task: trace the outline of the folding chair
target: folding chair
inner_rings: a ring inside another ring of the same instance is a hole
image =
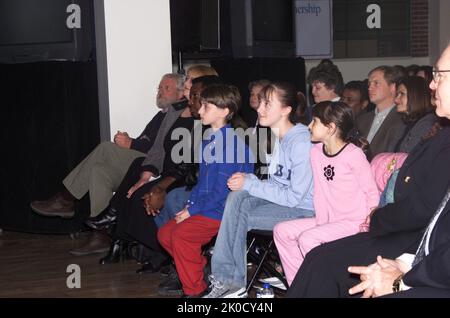
[[[248,293],[253,286],[260,273],[262,272],[269,277],[275,277],[279,279],[287,289],[288,285],[284,276],[274,268],[270,262],[276,262],[281,263],[273,239],[273,231],[259,230],[252,230],[248,232],[247,238],[250,242],[247,252],[247,259],[253,262],[257,265],[255,271],[248,282],[246,292]]]

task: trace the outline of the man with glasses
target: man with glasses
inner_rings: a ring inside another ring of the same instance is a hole
[[[399,298],[414,297],[422,298],[427,297],[450,297],[450,239],[448,234],[450,227],[450,187],[449,187],[423,234],[415,254],[404,254],[394,260],[385,259],[378,255],[377,263],[367,266],[351,266],[348,272],[360,275],[361,282],[350,289],[351,294],[362,292],[364,297],[373,297],[382,296]],[[436,113],[439,117],[450,118],[450,44],[442,55],[433,71],[433,80],[430,84],[430,88],[436,92]]]
[[[31,208],[35,213],[46,216],[57,216],[70,219],[74,214],[74,201],[80,199],[89,192],[90,202],[90,214],[92,218],[98,215],[108,207],[110,199],[125,175],[130,165],[136,158],[145,156],[152,146],[162,123],[170,106],[176,109],[186,109],[187,102],[183,96],[184,75],[176,74],[165,74],[160,81],[156,98],[156,105],[160,110],[153,118],[138,138],[132,138],[125,132],[118,132],[114,137],[114,142],[102,142],[77,166],[73,169],[63,181],[65,189],[48,200],[31,202]],[[76,255],[84,255],[82,251],[74,251]],[[99,253],[106,249],[98,249]]]

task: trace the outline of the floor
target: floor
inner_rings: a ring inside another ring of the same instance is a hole
[[[75,238],[68,235],[50,235],[34,234],[6,231],[0,231],[0,287],[0,298],[8,297],[21,298],[52,298],[56,297],[69,298],[149,298],[160,297],[157,292],[158,286],[165,278],[159,273],[136,274],[135,271],[141,266],[134,260],[128,260],[120,263],[103,265],[99,264],[99,260],[104,254],[97,254],[85,256],[73,256],[68,252],[72,249],[80,246],[89,238],[89,233],[80,233]],[[75,282],[79,282],[81,288],[72,288]],[[249,297],[255,297],[255,290],[251,289]],[[276,290],[276,297],[282,297],[283,293]],[[249,276],[254,269],[251,265],[249,269]],[[74,279],[79,271],[79,281]]]
[[[71,249],[77,247],[87,238],[87,234],[81,233],[78,238],[73,239],[68,235],[51,235],[31,234],[3,231],[0,235],[0,291],[0,297],[84,297],[88,298],[103,297],[131,297],[136,298],[159,297],[157,293],[157,286],[164,278],[159,273],[138,275],[134,272],[141,266],[133,260],[129,260],[123,263],[106,265],[100,265],[98,261],[102,254],[75,257],[67,252]],[[71,270],[67,273],[67,267],[73,263],[79,266],[81,288],[68,288],[67,281],[73,284],[75,272]]]

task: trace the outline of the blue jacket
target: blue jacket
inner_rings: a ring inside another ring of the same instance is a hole
[[[241,138],[235,135],[233,130],[229,124],[217,131],[212,133],[210,140],[203,140],[201,148],[199,174],[198,183],[193,189],[187,202],[189,215],[201,215],[218,220],[222,219],[226,199],[230,191],[227,185],[228,178],[236,172],[253,173],[253,166],[254,158],[248,147]]]

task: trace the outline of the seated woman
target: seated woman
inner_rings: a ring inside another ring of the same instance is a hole
[[[318,143],[311,149],[311,159],[314,181],[314,202],[315,218],[305,218],[278,223],[274,230],[274,238],[288,283],[291,284],[306,254],[313,248],[321,244],[360,232],[360,227],[373,209],[377,207],[379,199],[379,193],[368,161],[362,147],[368,147],[368,142],[364,139],[360,139],[354,133],[354,123],[352,109],[343,102],[331,102],[327,101],[316,104],[312,111],[313,120],[309,126],[311,133],[311,140]]]
[[[424,230],[448,189],[450,180],[450,100],[448,100],[448,78],[437,72],[437,76],[429,87],[436,90],[437,105],[436,114],[441,117],[445,117],[442,129],[435,131],[435,135],[422,142],[412,150],[399,172],[394,190],[395,202],[378,209],[373,214],[370,221],[370,229],[368,233],[361,233],[316,247],[308,253],[294,280],[287,294],[288,297],[348,297],[350,288],[359,283],[358,276],[349,274],[348,267],[352,265],[366,266],[373,263],[378,255],[392,259],[404,253],[416,253]],[[445,70],[450,64],[450,48],[447,48],[446,63],[441,60],[437,64]]]
[[[309,154],[311,148],[310,135],[306,126],[300,124],[296,125],[297,120],[296,116],[297,105],[295,88],[287,83],[272,83],[264,88],[261,93],[258,111],[260,124],[269,127],[280,142],[276,143],[269,167],[269,179],[260,181],[255,175],[239,173],[233,175],[227,183],[232,192],[228,196],[222,221],[215,245],[212,260],[212,273],[211,280],[213,288],[205,298],[242,297],[246,296],[245,288],[247,271],[246,252],[246,240],[247,232],[252,229],[272,230],[275,225],[281,221],[314,216],[312,192],[313,186],[312,174]]]
[[[186,297],[200,297],[205,291],[207,286],[203,278],[203,269],[206,264],[206,259],[201,252],[202,245],[207,244],[218,232],[224,209],[226,198],[229,192],[227,181],[232,174],[239,172],[248,173],[253,171],[253,157],[244,141],[235,134],[233,128],[228,123],[237,112],[241,102],[241,98],[238,89],[234,86],[222,84],[216,84],[208,87],[201,93],[202,105],[199,112],[203,124],[212,126],[207,130],[208,140],[203,140],[200,151],[200,167],[197,185],[193,189],[186,203],[174,217],[160,228],[158,232],[158,239],[160,243],[173,258],[175,262],[176,269]]]
[[[415,76],[401,78],[397,85],[397,95],[395,101],[397,108],[397,112],[404,114],[402,119],[406,125],[405,133],[396,144],[389,147],[388,152],[400,152],[409,153],[427,134],[438,118],[434,113],[434,109],[431,103],[431,93],[424,78]]]

